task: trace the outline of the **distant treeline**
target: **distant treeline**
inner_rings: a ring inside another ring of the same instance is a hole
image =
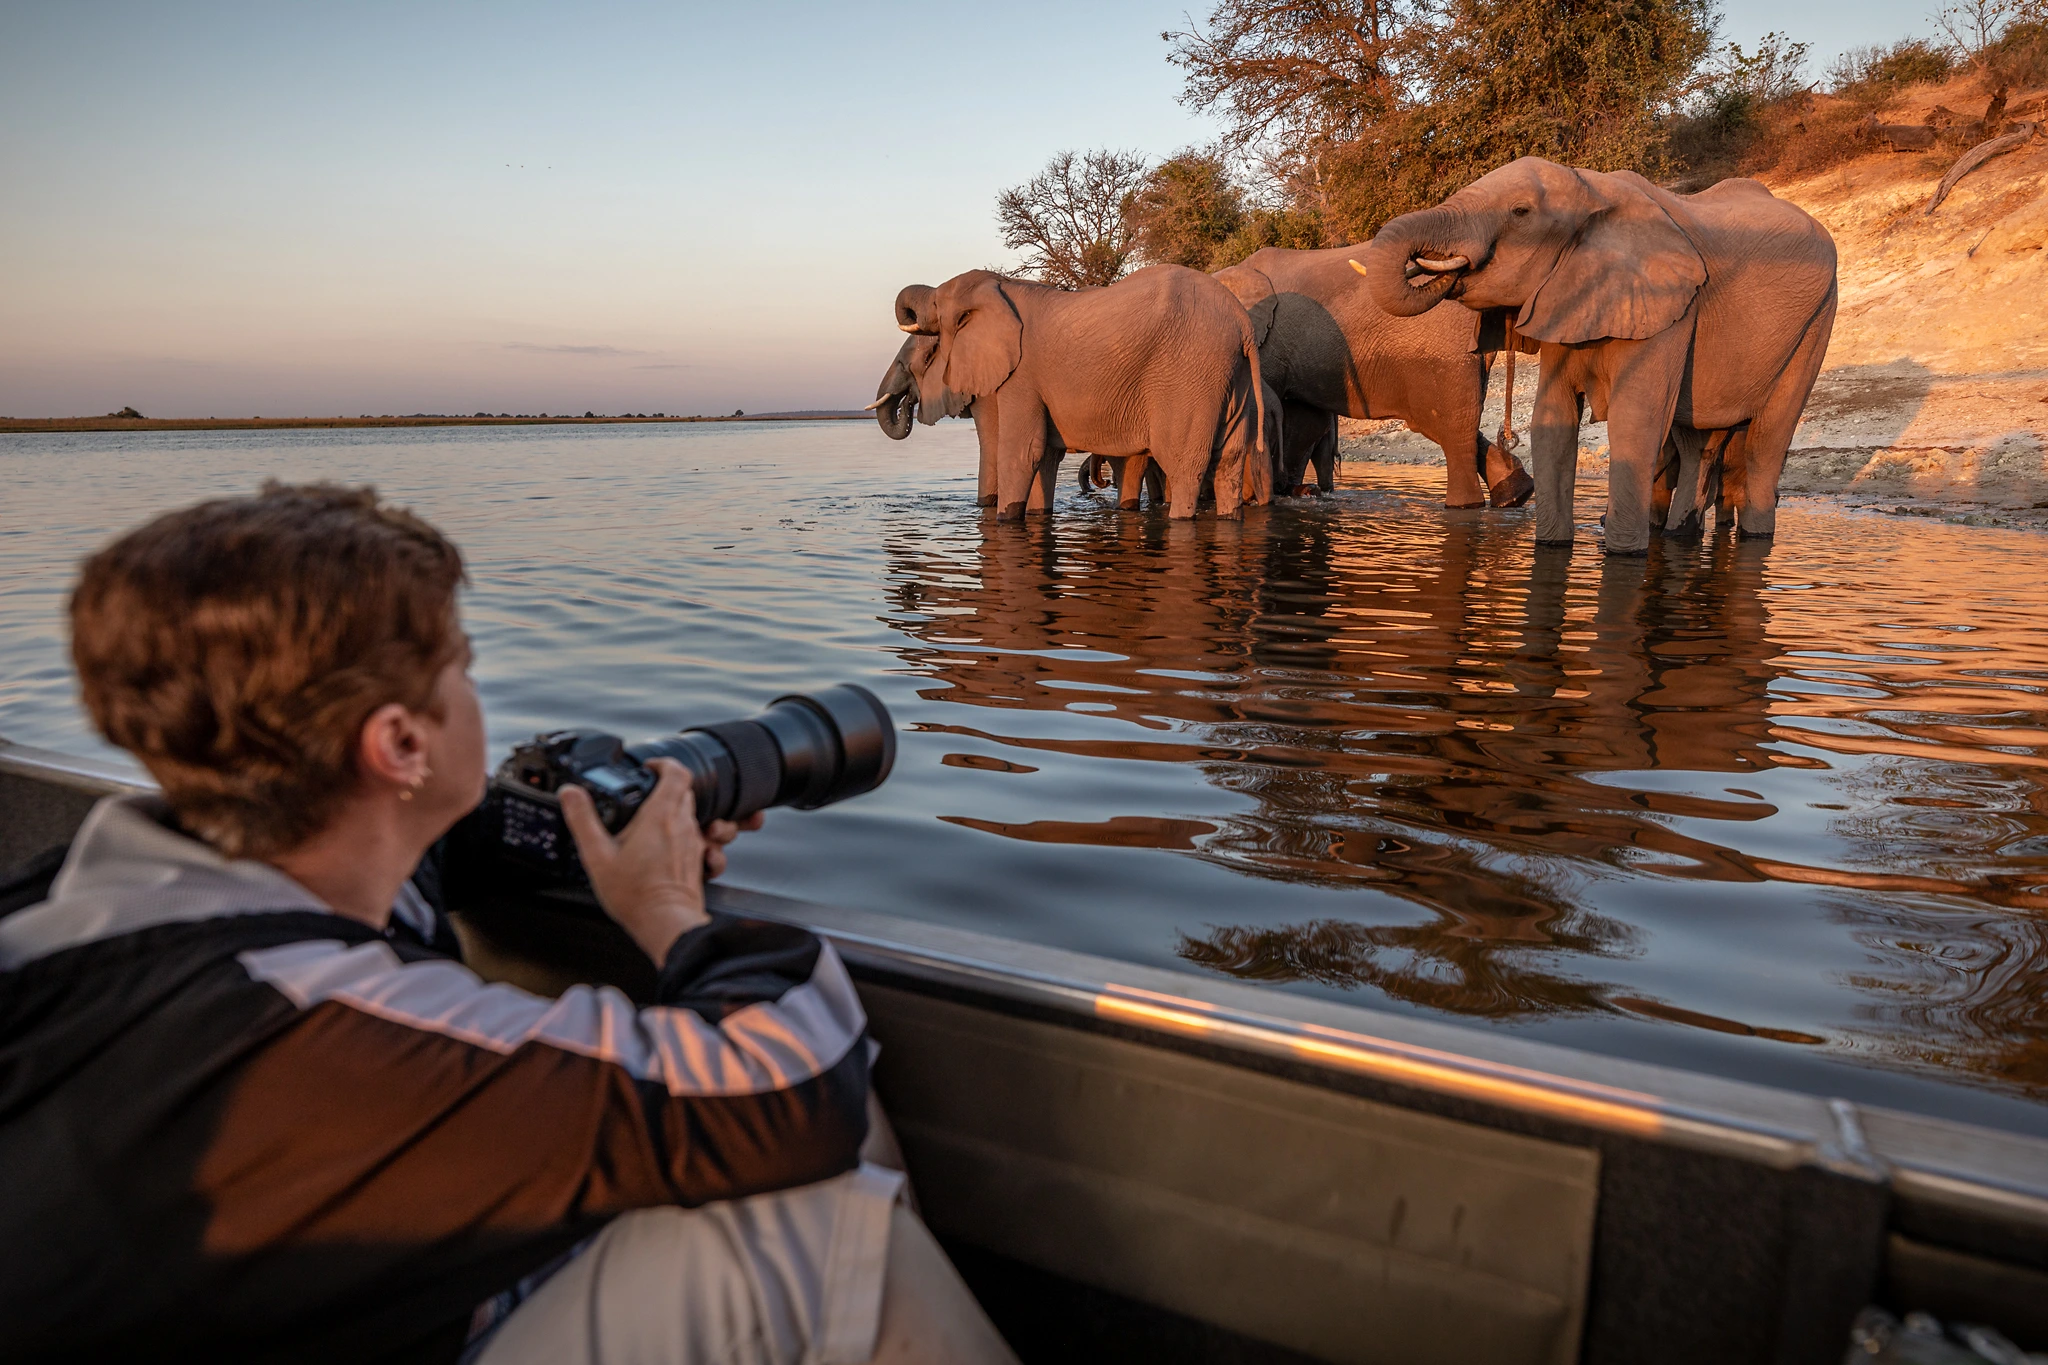
[[[1823,134],[1804,155],[1848,155],[1846,128],[1907,86],[1974,70],[2013,88],[2048,80],[2048,0],[1954,0],[1930,16],[1932,36],[1844,54],[1824,73],[1825,91],[1804,75],[1808,45],[1772,32],[1752,49],[1718,41],[1715,0],[1220,0],[1201,22],[1161,34],[1184,77],[1182,103],[1223,121],[1223,138],[1153,165],[1134,152],[1060,152],[1039,176],[998,196],[997,211],[1006,246],[1023,252],[1026,272],[1064,288],[1111,282],[1139,265],[1166,261],[1214,271],[1266,246],[1315,247],[1367,240],[1390,217],[1435,203],[1489,170],[1526,154],[1599,170],[1634,170],[1665,183],[1771,167],[1816,97],[1827,102]]]

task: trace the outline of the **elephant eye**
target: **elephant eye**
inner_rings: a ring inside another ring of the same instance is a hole
[[[1527,216],[1531,211],[1530,207],[1525,205],[1515,207],[1512,211],[1513,215],[1519,217]]]

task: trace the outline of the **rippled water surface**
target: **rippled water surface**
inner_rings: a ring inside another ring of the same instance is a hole
[[[1133,960],[1517,1031],[1587,1048],[2041,1131],[2048,1127],[2048,557],[2041,537],[1790,503],[1773,546],[1712,539],[1627,560],[1535,550],[1527,513],[1443,512],[1440,472],[1351,465],[1335,498],[1181,526],[1065,492],[1049,527],[986,526],[973,506],[973,432],[953,423],[892,445],[867,423],[0,437],[0,735],[77,752],[105,752],[76,709],[60,614],[73,563],[109,533],[183,500],[251,489],[265,477],[367,480],[430,516],[466,548],[475,581],[465,606],[496,747],[557,724],[602,724],[632,738],[751,709],[779,692],[856,679],[879,691],[904,727],[896,776],[877,794],[819,813],[778,812],[735,852],[734,882]]]

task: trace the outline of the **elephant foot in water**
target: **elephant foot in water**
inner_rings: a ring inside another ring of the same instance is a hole
[[[1323,492],[1317,484],[1311,483],[1301,483],[1293,490],[1291,496],[1304,498],[1322,496]]]
[[[1525,469],[1517,467],[1514,471],[1493,485],[1488,491],[1488,503],[1494,508],[1509,508],[1523,506],[1533,494],[1535,485],[1532,477]]]
[[[1677,527],[1661,527],[1662,534],[1669,539],[1678,540],[1698,540],[1703,538],[1704,530],[1704,519],[1701,513],[1696,509],[1684,518]]]

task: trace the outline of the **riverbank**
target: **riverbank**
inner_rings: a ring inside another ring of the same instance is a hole
[[[15,433],[259,430],[497,426],[734,423],[776,421],[842,421],[869,418],[866,412],[846,411],[720,416],[453,416],[319,417],[224,419],[167,419],[104,417],[29,419],[0,418],[0,434]]]

